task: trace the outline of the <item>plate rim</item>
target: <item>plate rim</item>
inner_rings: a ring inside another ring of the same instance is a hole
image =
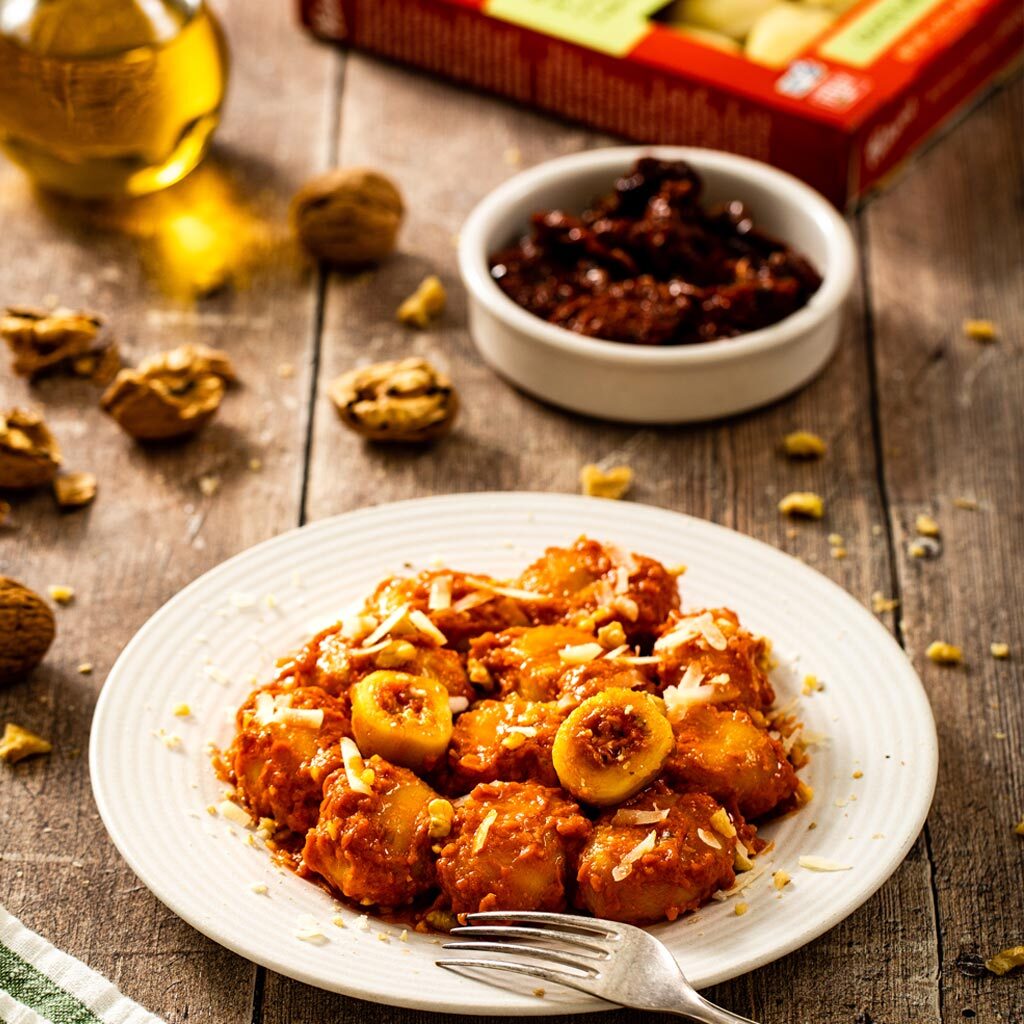
[[[440,1000],[426,1002],[394,991],[369,990],[345,982],[326,988],[319,977],[299,969],[282,970],[277,962],[253,949],[225,938],[197,916],[177,909],[174,892],[148,882],[144,865],[139,864],[131,851],[130,838],[122,834],[99,781],[102,775],[102,744],[96,741],[114,694],[110,683],[134,653],[161,625],[161,619],[178,605],[186,603],[191,593],[261,549],[285,543],[296,536],[330,529],[341,520],[367,518],[382,508],[435,506],[463,502],[485,504],[499,499],[521,507],[530,502],[549,502],[628,509],[642,516],[652,514],[682,518],[761,549],[769,558],[779,560],[824,582],[851,615],[858,618],[907,663],[908,677],[917,684],[910,691],[928,728],[916,753],[922,760],[917,774],[927,782],[914,815],[909,821],[901,842],[884,862],[884,869],[841,898],[829,914],[762,953],[753,955],[740,970],[725,969],[701,983],[703,988],[743,976],[792,953],[830,931],[868,901],[897,871],[918,839],[931,808],[937,781],[939,756],[937,729],[928,694],[912,662],[891,632],[846,589],[800,559],[753,536],[712,521],[670,508],[639,502],[610,503],[605,499],[561,492],[491,490],[440,494],[370,504],[290,528],[248,547],[214,565],[182,587],[150,615],[121,650],[105,678],[95,705],[89,736],[89,770],[92,793],[103,825],[115,848],[148,891],[181,920],[217,944],[255,964],[311,986],[354,998],[425,1012],[457,1012],[472,1016],[540,1016],[565,1015],[616,1009],[617,1005],[586,996],[571,1002],[544,1005],[543,999],[523,1006],[509,1001],[445,1007]]]

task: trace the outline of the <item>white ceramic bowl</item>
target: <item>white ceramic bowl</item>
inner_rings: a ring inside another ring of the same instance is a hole
[[[751,159],[712,150],[683,147],[616,147],[583,152],[546,162],[511,178],[489,194],[472,211],[461,232],[458,265],[468,292],[470,333],[483,358],[493,369],[526,392],[570,410],[606,419],[642,423],[673,423],[712,419],[762,406],[803,386],[823,368],[838,344],[843,308],[856,277],[856,253],[852,236],[842,217],[823,196],[790,175]],[[687,160],[704,178],[704,201],[710,203],[739,199],[748,205],[758,227],[788,243],[814,264],[824,281],[805,307],[772,326],[734,338],[686,346],[648,347],[590,338],[548,323],[515,304],[490,277],[488,256],[526,233],[530,214],[545,209],[583,210],[640,156]]]

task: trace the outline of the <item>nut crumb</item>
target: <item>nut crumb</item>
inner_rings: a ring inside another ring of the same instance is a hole
[[[802,681],[802,694],[809,695],[824,688],[824,684],[813,674],[807,674]]]
[[[216,475],[207,475],[199,478],[198,483],[198,487],[200,491],[204,496],[211,497],[215,495],[220,488],[221,482],[220,477]]]
[[[793,492],[783,497],[778,504],[778,509],[780,513],[792,516],[800,516],[817,519],[821,519],[824,515],[824,500],[814,492]]]
[[[779,869],[773,873],[772,878],[773,885],[776,890],[781,891],[791,881],[791,876],[785,870]]]
[[[402,302],[396,313],[398,321],[405,325],[422,329],[428,328],[431,322],[442,314],[445,308],[447,297],[446,291],[440,279],[435,275],[429,275],[420,284],[414,293]]]
[[[1024,836],[1024,818],[1022,818],[1020,822],[1018,822],[1014,829],[1015,834]]]
[[[963,331],[965,336],[971,340],[988,343],[996,341],[998,337],[998,330],[994,322],[988,319],[980,319],[968,318],[963,321]]]
[[[248,468],[253,472],[258,472],[262,470],[263,466],[262,460],[258,458],[251,458],[248,463]]]
[[[63,510],[69,510],[84,507],[93,501],[97,492],[97,481],[94,474],[87,472],[75,472],[56,477],[53,482],[54,493],[58,506]]]
[[[880,591],[876,591],[871,595],[872,609],[876,614],[886,613],[895,610],[899,605],[899,599],[893,598],[886,598]]]
[[[48,753],[52,751],[51,743],[18,725],[14,723],[7,722],[3,735],[0,739],[0,760],[13,764],[29,757]]]
[[[836,546],[831,548],[831,556],[835,559],[844,559],[848,557],[848,550],[844,547]]]
[[[826,454],[827,446],[823,439],[816,434],[808,431],[799,430],[789,433],[784,437],[783,446],[786,455],[792,458],[820,458]]]
[[[734,914],[737,916],[741,916],[747,913],[749,909],[749,905],[744,902],[740,902],[735,905],[734,910]]]
[[[958,664],[962,662],[962,649],[958,646],[942,641],[933,641],[925,651],[927,657],[934,662],[940,664]]]
[[[955,497],[952,501],[953,506],[959,509],[974,511],[978,509],[979,505],[978,501],[972,498],[964,497]]]
[[[832,533],[828,535],[828,542],[830,546],[836,547],[843,546],[845,542],[843,536],[837,533]]]
[[[68,605],[73,601],[75,594],[74,589],[67,585],[53,584],[47,587],[50,598],[61,605]]]
[[[926,537],[937,538],[941,535],[941,530],[937,521],[929,514],[923,513],[917,515],[915,519],[915,529],[918,534]]]
[[[191,716],[192,712],[189,704],[185,703],[179,703],[174,707],[172,712],[175,717],[187,717]]]
[[[512,146],[505,149],[503,155],[503,159],[506,164],[513,167],[519,167],[522,163],[522,155],[519,146]]]
[[[864,774],[862,770],[855,770],[852,774],[852,778],[856,780],[857,779],[862,779]]]
[[[546,990],[542,987],[538,987],[533,990],[533,995],[539,998],[544,998],[546,994]]]
[[[1010,648],[1008,643],[1002,642],[994,642],[990,644],[990,652],[993,658],[1000,659],[1007,659],[1010,655]]]
[[[631,488],[633,481],[633,471],[628,465],[615,466],[604,472],[597,464],[586,464],[580,471],[580,484],[584,495],[616,500],[623,498]]]
[[[910,543],[907,550],[909,555],[912,557],[921,559],[934,558],[938,556],[941,550],[939,543],[934,538],[928,537],[922,537]]]
[[[93,664],[90,662],[82,662],[77,667],[78,672],[83,675],[90,675],[93,671]]]
[[[296,367],[291,363],[286,362],[278,365],[277,370],[277,375],[282,379],[288,379],[293,378],[296,374]]]

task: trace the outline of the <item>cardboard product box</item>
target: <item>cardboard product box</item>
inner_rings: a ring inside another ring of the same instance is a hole
[[[1016,0],[620,0],[299,0],[302,19],[314,33],[644,143],[699,145],[727,150],[769,162],[806,180],[840,206],[851,203],[879,184],[917,148],[984,88],[1018,63],[1024,41],[1024,4]]]

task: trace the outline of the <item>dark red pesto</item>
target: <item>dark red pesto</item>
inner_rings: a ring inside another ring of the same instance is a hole
[[[531,217],[531,233],[513,246],[493,254],[489,260],[492,278],[515,303],[549,322],[590,337],[641,345],[682,345],[733,337],[776,323],[804,306],[821,285],[821,277],[809,261],[786,245],[756,228],[749,210],[739,199],[705,209],[700,200],[703,182],[686,162],[642,158],[614,186],[613,190],[577,216],[559,210],[538,212]]]

